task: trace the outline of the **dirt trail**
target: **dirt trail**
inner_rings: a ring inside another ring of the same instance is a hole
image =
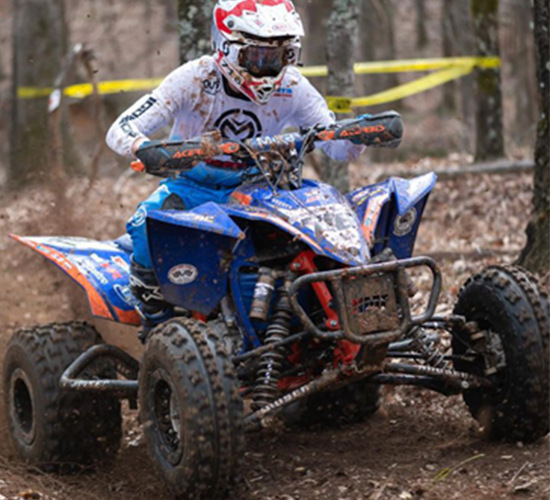
[[[387,390],[381,411],[367,423],[335,429],[295,429],[275,428],[249,437],[241,481],[229,495],[230,499],[303,500],[477,499],[546,499],[550,496],[549,437],[533,445],[487,443],[480,438],[477,425],[470,417],[459,397],[448,398],[415,389]],[[11,334],[22,325],[89,317],[79,288],[38,257],[7,239],[8,231],[23,234],[68,234],[106,239],[119,235],[136,202],[153,189],[155,182],[131,179],[122,196],[113,196],[110,182],[102,181],[87,199],[77,185],[71,185],[67,195],[71,213],[58,214],[54,197],[41,189],[20,198],[4,196],[0,216],[0,250],[3,254],[0,270],[0,359]],[[488,263],[512,260],[523,243],[523,228],[530,208],[530,176],[465,178],[440,184],[430,201],[418,239],[417,252],[473,253],[468,259],[456,258],[440,261],[445,278],[442,311],[449,310],[460,285],[470,273]],[[170,499],[169,495],[155,476],[147,455],[135,414],[126,409],[124,445],[113,463],[75,476],[44,475],[26,468],[13,455],[7,440],[4,417],[0,417],[0,497],[12,498],[26,490],[35,491],[35,498],[101,500]],[[98,322],[97,327],[114,343],[139,352],[134,331]],[[474,252],[481,249],[496,250],[497,256],[477,258]],[[438,479],[438,475],[448,468],[448,476]]]

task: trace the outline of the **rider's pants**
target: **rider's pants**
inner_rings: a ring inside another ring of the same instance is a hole
[[[209,201],[221,204],[226,203],[235,186],[208,185],[195,182],[188,178],[179,177],[163,180],[158,189],[145,200],[139,204],[137,210],[127,223],[127,230],[133,242],[133,260],[145,268],[153,268],[147,239],[146,228],[146,213],[151,210],[170,209],[189,210]]]

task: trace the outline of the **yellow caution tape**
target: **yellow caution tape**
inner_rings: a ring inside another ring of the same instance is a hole
[[[396,101],[427,90],[463,76],[471,72],[474,66],[460,66],[445,69],[396,87],[372,95],[367,97],[355,98],[337,97],[327,96],[326,98],[329,108],[338,113],[347,113],[352,112],[352,108],[371,106]]]
[[[18,98],[23,99],[28,99],[48,97],[52,93],[54,89],[47,87],[42,88],[28,87],[18,87],[18,91],[17,94]]]
[[[129,92],[143,90],[149,90],[157,87],[164,79],[158,78],[156,79],[124,80],[106,81],[98,83],[98,92],[101,94],[111,94],[123,92]],[[89,83],[83,83],[69,86],[64,89],[64,95],[68,97],[80,99],[88,96],[93,93],[93,86]],[[49,88],[18,87],[18,97],[22,99],[26,99],[42,97],[48,97],[54,89]]]
[[[424,71],[431,70],[440,70],[425,77],[370,96],[358,98],[352,98],[331,96],[326,98],[330,108],[336,112],[344,113],[351,112],[351,108],[375,105],[395,101],[419,93],[470,73],[474,67],[489,68],[495,68],[500,67],[500,59],[496,57],[459,57],[455,58],[441,58],[355,63],[354,68],[355,74],[367,74]],[[163,79],[131,79],[125,80],[106,81],[98,83],[98,93],[103,94],[109,94],[147,90],[153,89],[161,83]],[[55,89],[47,87],[19,87],[17,94],[19,99],[28,99],[48,97]],[[64,88],[64,96],[79,99],[87,97],[93,93],[93,86],[89,82],[70,86]],[[328,75],[328,70],[326,66],[310,66],[300,70],[305,77],[320,77]]]
[[[101,94],[110,94],[122,92],[127,92],[143,90],[149,90],[158,86],[164,79],[142,79],[140,80],[125,80],[107,81],[98,83],[98,92]],[[93,93],[93,87],[90,83],[74,85],[65,88],[65,95],[74,98],[83,98]]]
[[[496,57],[457,57],[453,58],[442,58],[422,59],[391,61],[364,62],[354,64],[354,73],[359,74],[389,73],[402,72],[409,72],[447,69],[453,67],[480,67],[485,69],[500,67],[500,58]],[[312,66],[299,69],[303,75],[307,77],[324,77],[328,75],[328,70],[326,66]]]

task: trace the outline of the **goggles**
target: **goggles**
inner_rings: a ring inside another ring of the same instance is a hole
[[[278,76],[285,66],[289,65],[289,57],[291,50],[289,47],[281,46],[272,47],[252,45],[248,45],[239,50],[239,65],[247,71],[251,76],[260,78],[265,77],[274,77]]]

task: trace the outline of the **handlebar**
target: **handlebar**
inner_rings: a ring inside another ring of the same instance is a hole
[[[261,156],[274,151],[283,154],[293,151],[297,154],[301,154],[303,149],[314,143],[324,143],[337,140],[347,140],[367,146],[397,148],[401,142],[403,131],[403,123],[399,113],[392,111],[373,115],[367,114],[325,126],[317,126],[302,129],[298,132],[271,136],[266,136],[240,141],[223,139],[218,132],[206,134],[200,138],[184,141],[148,141],[139,148],[136,154],[140,161],[132,164],[134,170],[147,172],[154,175],[167,176],[187,170],[201,162],[207,162],[215,157],[229,156],[244,168]]]

